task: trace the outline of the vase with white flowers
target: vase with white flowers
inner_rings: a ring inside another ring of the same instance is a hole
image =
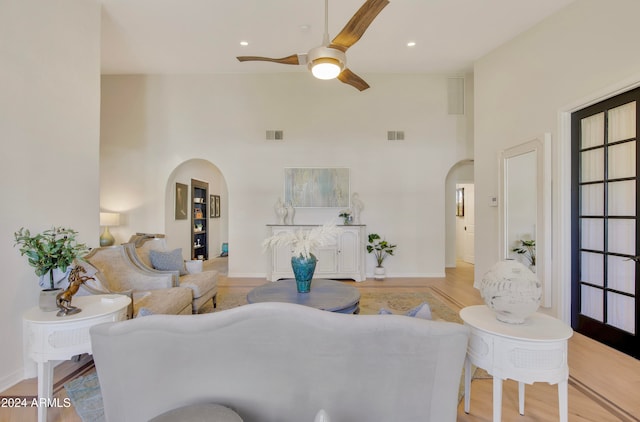
[[[310,230],[306,229],[299,229],[295,231],[284,231],[274,234],[263,241],[263,249],[285,246],[291,247],[292,253],[291,261],[297,288],[299,293],[308,293],[311,287],[311,283],[317,262],[317,258],[313,253],[317,248],[335,243],[337,238],[342,230],[332,223],[328,223],[321,226],[317,226]]]

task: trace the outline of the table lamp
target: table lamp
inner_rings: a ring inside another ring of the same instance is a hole
[[[105,227],[104,231],[100,237],[100,246],[112,246],[115,240],[113,236],[109,231],[109,227],[114,226],[118,226],[120,219],[120,214],[118,213],[100,212],[100,225]]]

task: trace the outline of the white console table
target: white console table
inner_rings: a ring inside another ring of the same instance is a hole
[[[320,248],[314,253],[318,260],[314,277],[330,279],[352,279],[356,281],[366,280],[365,267],[365,249],[366,225],[339,225],[342,231],[335,244]],[[271,249],[271,258],[268,270],[267,279],[271,281],[276,281],[280,279],[294,277],[291,265],[292,250],[287,245]],[[311,230],[318,225],[271,225],[267,225],[268,237],[281,232],[288,232],[300,230]]]
[[[44,312],[37,307],[28,310],[23,316],[23,323],[26,353],[37,363],[38,383],[38,399],[52,399],[53,369],[52,361],[66,360],[76,355],[92,352],[89,331],[91,326],[105,322],[121,321],[127,318],[127,309],[130,303],[130,298],[123,295],[93,295],[74,297],[71,305],[81,308],[81,312],[73,315],[61,317],[56,316],[57,312]],[[47,422],[47,406],[38,406],[38,422]]]
[[[568,380],[569,370],[567,360],[567,343],[573,332],[571,328],[560,320],[541,313],[536,313],[526,319],[523,324],[508,324],[497,320],[494,312],[484,305],[463,308],[459,315],[470,330],[470,337],[465,365],[465,396],[464,411],[469,414],[470,401],[471,363],[484,369],[493,377],[493,422],[501,421],[502,399],[502,383],[504,379],[512,379],[518,381],[519,393],[519,413],[524,416],[524,405],[525,383],[544,382],[551,384],[558,384],[559,408],[559,421],[568,422]]]

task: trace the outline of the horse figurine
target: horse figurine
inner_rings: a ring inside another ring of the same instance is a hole
[[[56,313],[58,317],[76,314],[82,311],[80,308],[71,305],[72,298],[77,292],[82,284],[89,280],[94,279],[94,277],[85,276],[79,275],[86,272],[85,268],[80,265],[76,265],[69,274],[69,285],[65,291],[57,295],[56,302],[60,312]]]

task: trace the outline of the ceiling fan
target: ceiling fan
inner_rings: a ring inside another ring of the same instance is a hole
[[[272,58],[256,56],[240,56],[236,58],[241,62],[250,61],[264,61],[290,65],[307,65],[315,77],[321,79],[332,79],[337,78],[342,82],[350,85],[362,91],[370,87],[365,81],[346,67],[346,51],[359,40],[378,14],[389,4],[389,0],[367,0],[353,16],[337,36],[329,43],[328,24],[328,0],[325,0],[325,25],[322,45],[311,49],[305,54],[294,54],[290,56],[281,58]]]

